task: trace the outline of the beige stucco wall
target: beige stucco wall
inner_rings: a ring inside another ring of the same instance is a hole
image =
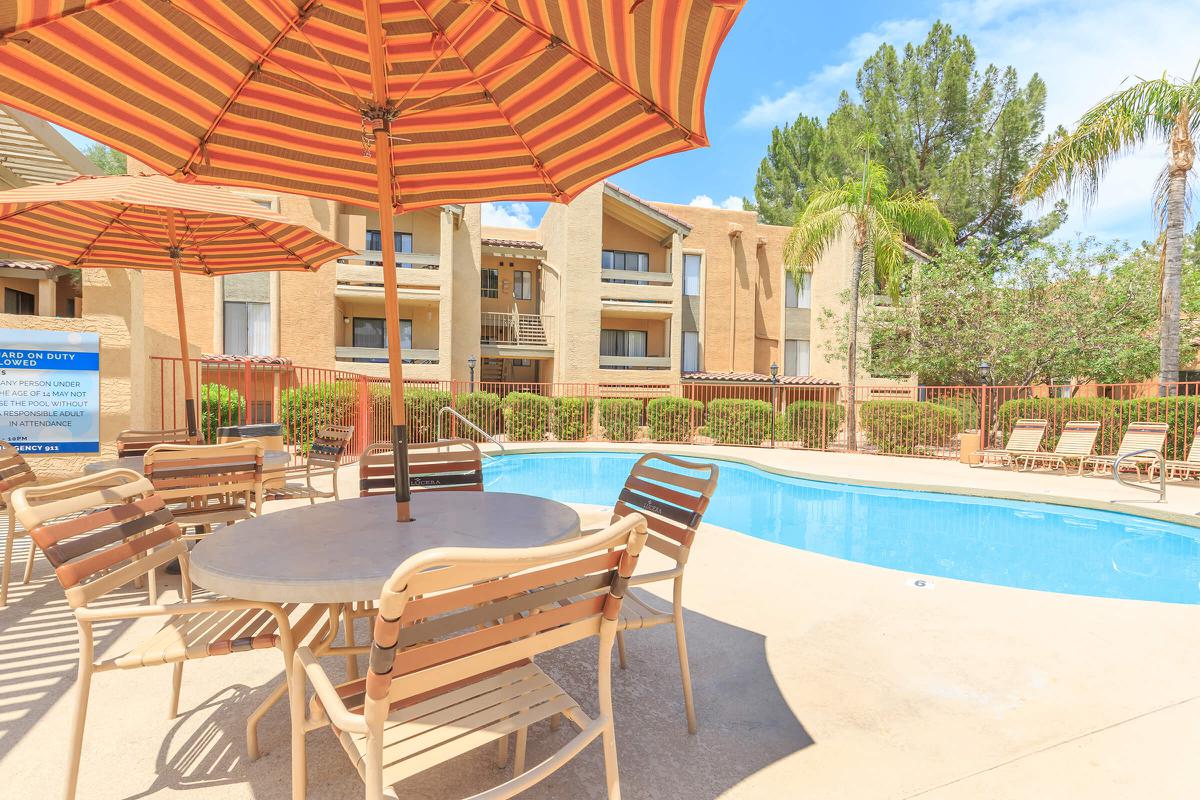
[[[484,255],[482,259],[482,269],[497,269],[499,280],[497,297],[491,298],[480,297],[480,310],[484,312],[495,312],[510,313],[515,305],[520,314],[538,314],[538,299],[541,291],[539,262],[531,259]],[[513,293],[515,284],[513,274],[518,271],[531,272],[532,289],[529,300],[515,300]]]
[[[647,253],[649,272],[666,272],[670,270],[670,252],[662,246],[656,238],[634,228],[606,214],[603,218],[602,249],[622,251]]]

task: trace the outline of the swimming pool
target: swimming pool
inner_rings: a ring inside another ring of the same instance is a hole
[[[707,522],[770,541],[847,560],[919,574],[1061,593],[1181,603],[1200,603],[1200,529],[1124,514],[1040,503],[866,487],[780,476],[733,462],[721,461],[719,487],[705,517]],[[560,501],[612,505],[638,453],[540,453],[505,455],[486,464],[485,485],[488,490],[522,492]]]

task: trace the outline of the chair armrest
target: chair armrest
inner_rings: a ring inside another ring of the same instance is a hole
[[[667,570],[639,575],[635,573],[629,580],[628,585],[635,586],[678,578],[683,575],[683,569],[678,566]]]
[[[368,732],[364,716],[351,713],[310,648],[303,646],[296,649],[293,669],[301,669],[313,687],[326,715],[333,726],[343,731],[364,734]]]
[[[74,611],[78,619],[89,621],[127,619],[160,616],[190,615],[227,610],[248,610],[255,609],[269,611],[286,626],[288,618],[277,604],[233,599],[189,602],[166,605],[132,606],[97,608],[79,608]]]

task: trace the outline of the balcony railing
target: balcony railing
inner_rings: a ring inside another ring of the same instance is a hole
[[[499,312],[481,312],[480,343],[544,349],[553,346],[553,324],[554,320],[553,316]]]
[[[619,356],[602,354],[599,358],[599,367],[610,369],[642,369],[651,370],[670,369],[672,359],[668,356]]]
[[[335,358],[340,361],[352,361],[370,363],[386,363],[388,359],[388,350],[384,348],[377,348],[346,346],[336,346],[335,351]],[[402,361],[406,364],[439,364],[439,349],[414,349],[404,348],[402,352]]]
[[[671,285],[673,281],[673,275],[669,272],[644,272],[601,268],[601,281],[610,283],[616,282],[640,285]]]
[[[436,253],[395,253],[395,263],[398,268],[435,270],[440,268],[440,255]],[[364,250],[352,255],[337,259],[339,264],[349,264],[373,267],[380,267],[383,263],[383,255],[381,251]]]

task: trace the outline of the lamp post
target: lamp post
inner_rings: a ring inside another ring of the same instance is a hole
[[[772,387],[771,414],[771,440],[772,448],[775,448],[776,430],[776,415],[777,397],[778,375],[778,363],[772,362],[770,366],[770,371]]]
[[[477,362],[476,356],[472,354],[468,356],[467,361],[469,372],[469,380],[470,390],[473,394],[475,390],[475,379],[474,375]]]
[[[982,361],[978,367],[981,384],[980,437],[980,448],[985,450],[988,446],[988,440],[990,416],[988,406],[988,386],[991,373],[991,365],[986,361]]]

